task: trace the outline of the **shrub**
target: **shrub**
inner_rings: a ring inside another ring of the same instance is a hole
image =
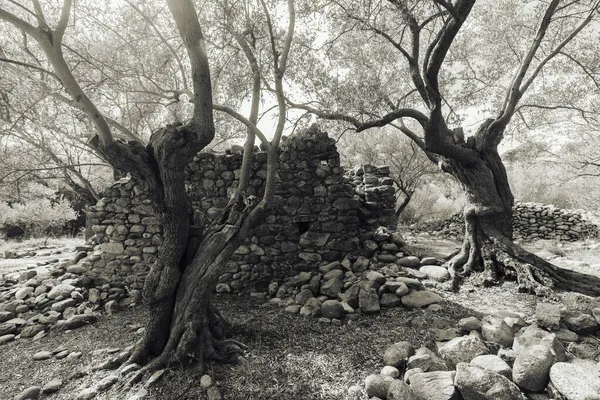
[[[62,233],[64,225],[68,222],[77,218],[77,213],[71,207],[69,202],[63,198],[52,201],[46,198],[40,198],[33,200],[29,200],[24,203],[17,203],[10,205],[4,202],[0,202],[0,231],[14,230],[18,228],[23,230],[26,236],[39,236],[51,234]]]

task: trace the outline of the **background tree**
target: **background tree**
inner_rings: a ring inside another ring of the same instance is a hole
[[[357,132],[394,123],[447,172],[460,182],[466,194],[465,219],[465,239],[461,250],[448,264],[455,288],[464,276],[476,271],[484,284],[491,284],[504,275],[516,274],[521,290],[545,294],[550,286],[598,295],[600,280],[558,268],[512,243],[512,214],[513,198],[505,168],[499,154],[499,147],[510,123],[516,115],[524,119],[529,110],[571,109],[577,112],[583,107],[568,104],[575,96],[565,99],[557,95],[549,96],[548,87],[560,86],[562,62],[583,63],[575,57],[575,49],[589,47],[598,33],[593,23],[598,17],[598,1],[562,2],[558,0],[547,2],[485,2],[485,7],[474,8],[475,0],[411,2],[390,0],[366,2],[343,1],[334,3],[330,28],[337,22],[339,27],[333,34],[326,61],[341,67],[313,68],[326,76],[332,84],[326,88],[315,87],[314,81],[306,86],[312,98],[302,103],[289,100],[290,105],[317,114],[320,118],[348,122]],[[458,108],[483,114],[472,135],[466,138]],[[360,54],[352,51],[351,43],[368,40],[370,45]],[[589,81],[585,66],[579,74],[582,81]],[[483,94],[486,98],[483,108],[477,105]],[[345,91],[354,91],[349,100]]]

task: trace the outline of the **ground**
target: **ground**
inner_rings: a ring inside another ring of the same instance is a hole
[[[258,300],[232,295],[217,296],[216,303],[232,324],[231,337],[249,346],[245,363],[235,366],[210,364],[206,372],[213,376],[225,399],[275,399],[306,400],[345,399],[348,387],[362,383],[367,375],[378,372],[382,366],[382,353],[392,343],[403,340],[435,349],[434,328],[452,328],[460,318],[501,310],[519,311],[528,316],[532,315],[537,301],[534,296],[518,293],[515,283],[508,282],[501,286],[483,289],[467,285],[458,293],[440,292],[445,299],[441,311],[422,310],[410,311],[400,308],[386,310],[376,316],[362,316],[359,320],[337,327],[283,312],[280,308],[265,305]],[[56,377],[65,381],[65,386],[49,399],[71,399],[81,390],[109,375],[112,371],[92,371],[93,367],[110,358],[110,352],[124,349],[134,343],[139,336],[138,328],[143,324],[146,312],[141,306],[102,318],[96,324],[69,332],[59,333],[52,332],[37,341],[19,340],[3,345],[0,360],[0,398],[10,398],[26,387],[43,384]],[[160,383],[149,388],[145,399],[205,399],[205,393],[198,383],[202,374],[198,368],[169,370]],[[600,250],[591,243],[560,244],[538,242],[527,246],[541,255],[554,257],[553,262],[599,273],[600,266],[592,264],[600,259]],[[423,250],[439,256],[450,253],[459,243],[421,236],[410,238],[414,243],[418,240]],[[81,359],[33,361],[31,355],[42,350],[52,350],[60,346],[83,353]],[[95,399],[124,399],[140,390],[142,385],[128,389],[116,384],[112,389],[99,395]],[[86,376],[67,380],[77,370],[87,371]],[[582,265],[580,260],[586,260],[588,265]]]

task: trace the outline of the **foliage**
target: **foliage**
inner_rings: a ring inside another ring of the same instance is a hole
[[[8,227],[18,227],[22,229],[27,236],[40,236],[52,233],[61,233],[64,225],[77,217],[77,214],[72,208],[68,200],[63,198],[53,201],[46,198],[30,199],[23,203],[15,203],[11,205],[5,202],[0,202],[0,229]]]
[[[400,222],[407,225],[430,221],[438,221],[446,219],[461,211],[465,203],[465,197],[459,186],[454,180],[442,177],[439,179],[431,180],[416,189],[412,200],[408,205],[400,217]]]

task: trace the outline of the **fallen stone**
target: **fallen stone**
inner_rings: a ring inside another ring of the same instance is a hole
[[[365,377],[365,390],[370,399],[372,397],[386,398],[389,388],[391,384],[395,379],[390,376],[386,375],[378,374],[373,374]]]
[[[508,326],[504,320],[498,317],[489,315],[482,318],[481,323],[481,330],[483,338],[488,341],[507,348],[512,346],[514,338],[514,334],[512,328]]]
[[[385,366],[384,366],[380,372],[380,374],[385,375],[391,376],[391,377],[396,379],[399,377],[400,373],[398,369],[392,366],[387,365]]]
[[[441,347],[439,351],[440,356],[454,366],[462,362],[468,363],[477,356],[489,354],[489,350],[481,339],[475,336],[468,335],[470,336],[464,336],[453,339]]]
[[[399,380],[394,380],[389,386],[388,391],[385,398],[388,400],[415,400],[415,394],[411,387],[403,381]]]
[[[596,369],[596,373],[591,373],[590,369],[587,365],[583,365],[570,363],[555,363],[550,370],[550,379],[552,384],[557,391],[568,400],[596,400],[600,399],[600,375]]]
[[[149,387],[156,383],[157,381],[161,379],[165,372],[165,369],[160,369],[152,374],[148,379],[145,384],[146,387]]]
[[[445,361],[432,351],[426,347],[423,346],[416,350],[415,354],[408,359],[407,366],[408,369],[420,369],[425,372],[440,371],[447,371],[448,367]]]
[[[538,325],[547,329],[551,330],[555,330],[559,329],[560,325],[562,309],[561,305],[552,303],[538,302],[536,306],[536,310],[535,314]]]
[[[425,265],[420,268],[419,271],[426,274],[429,279],[434,280],[440,282],[444,282],[450,279],[450,275],[447,269],[443,267],[439,266],[431,265]]]
[[[588,314],[581,313],[577,314],[570,314],[566,316],[565,321],[568,328],[574,332],[580,334],[591,334],[600,328],[598,321],[593,317]]]
[[[409,268],[419,268],[421,262],[419,258],[414,256],[408,256],[406,257],[402,257],[398,259],[397,259],[396,263],[401,266]]]
[[[1,336],[0,337],[0,345],[13,341],[15,339],[15,335],[13,334],[6,334]]]
[[[42,390],[41,390],[43,394],[51,394],[56,392],[59,391],[63,384],[63,381],[57,378],[53,379],[45,384],[42,388]]]
[[[512,370],[510,366],[506,362],[496,355],[482,355],[476,357],[472,360],[471,360],[470,364],[478,366],[488,370],[506,377],[508,379],[512,379]]]
[[[63,283],[61,283],[51,289],[47,296],[50,299],[56,299],[60,297],[67,298],[65,297],[70,297],[71,292],[75,290],[75,286],[69,284]]]
[[[419,374],[415,374],[410,377],[410,385],[417,398],[425,400],[460,400],[460,395],[454,385],[455,371],[437,371],[435,372],[427,372]]]
[[[463,400],[515,400],[524,399],[518,387],[506,377],[478,365],[462,363],[458,363],[457,368],[455,382],[456,387],[462,396]]]
[[[474,330],[476,331],[480,331],[481,329],[481,323],[479,319],[473,316],[465,318],[464,318],[458,321],[457,327],[462,331],[465,332],[469,332]]]
[[[409,358],[415,354],[414,348],[410,342],[405,341],[401,341],[393,344],[386,349],[383,356],[383,361],[386,366],[399,367],[403,367],[407,362]]]
[[[401,303],[401,299],[394,293],[383,293],[380,300],[379,299],[380,305],[381,307],[390,308],[394,307],[398,307]]]
[[[523,389],[528,391],[537,392],[544,390],[549,380],[549,373],[555,359],[548,347],[540,345],[535,345],[527,348],[518,354],[513,365],[513,382]]]
[[[223,397],[218,387],[216,386],[211,386],[207,391],[207,400],[221,400],[224,398]]]
[[[115,375],[109,375],[98,382],[97,387],[98,391],[105,391],[112,387],[119,379],[119,377]]]
[[[76,396],[76,400],[89,400],[94,398],[97,394],[98,393],[96,388],[95,387],[91,387],[81,390]]]
[[[46,360],[52,358],[52,353],[49,351],[39,351],[32,356],[33,360],[37,361]]]
[[[430,291],[424,290],[417,290],[419,291],[414,291],[402,297],[401,300],[402,304],[409,309],[423,308],[431,304],[442,302],[442,298],[436,293]]]
[[[321,315],[325,318],[330,318],[340,319],[344,317],[345,313],[344,307],[339,301],[335,300],[326,300],[321,306]]]
[[[343,287],[343,283],[341,280],[337,279],[331,279],[327,281],[326,281],[321,285],[320,289],[320,293],[326,296],[333,298],[335,298],[342,289]]]
[[[363,289],[361,289],[358,296],[359,300],[359,307],[363,312],[368,313],[375,313],[380,311],[379,297],[375,289],[371,289],[367,291]]]
[[[305,316],[317,317],[320,315],[321,309],[321,303],[319,299],[315,298],[311,298],[307,300],[307,301],[304,305],[300,310],[300,315]]]
[[[14,397],[14,400],[26,400],[37,399],[42,389],[38,386],[32,386],[27,388]]]

